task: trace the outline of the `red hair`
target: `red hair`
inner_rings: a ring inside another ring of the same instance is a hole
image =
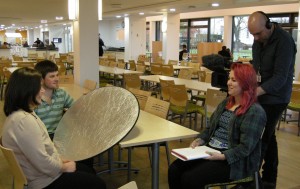
[[[240,86],[242,90],[242,96],[240,104],[240,108],[236,111],[236,115],[241,115],[245,113],[251,105],[257,101],[257,97],[256,93],[257,85],[256,73],[252,66],[252,65],[247,64],[234,63],[231,67],[231,71],[233,71],[236,80]],[[230,96],[226,106],[227,109],[230,109],[235,103],[235,98],[232,96]]]

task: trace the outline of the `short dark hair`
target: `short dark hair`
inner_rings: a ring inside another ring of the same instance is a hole
[[[42,78],[40,73],[32,68],[25,67],[23,68],[18,69],[11,74],[10,78],[6,87],[5,93],[4,112],[6,116],[8,116],[14,112],[20,109],[22,109],[27,112],[33,112],[30,108],[30,102],[32,102],[36,105],[39,105],[39,102],[36,101],[36,96],[39,92],[41,88],[41,82]]]
[[[41,73],[43,79],[45,78],[48,73],[58,71],[58,66],[53,62],[49,60],[44,60],[39,62],[35,65],[35,67],[34,68],[39,72]]]

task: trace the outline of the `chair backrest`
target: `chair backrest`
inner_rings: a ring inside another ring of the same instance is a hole
[[[188,61],[182,60],[180,64],[182,66],[188,66]]]
[[[205,105],[206,111],[211,113],[214,112],[218,105],[227,97],[227,93],[216,89],[207,89],[206,96]]]
[[[12,55],[13,60],[16,61],[23,61],[23,57],[22,57],[16,55]]]
[[[135,71],[136,69],[136,65],[134,61],[129,61],[130,69],[130,70]]]
[[[152,63],[151,64],[151,74],[156,75],[161,75],[162,73],[162,67],[161,69],[162,64]]]
[[[141,65],[137,64],[136,67],[136,71],[139,71],[144,73],[146,70],[146,66],[145,65]]]
[[[86,79],[84,82],[84,83],[83,87],[91,91],[96,89],[97,82],[92,80]]]
[[[18,163],[14,153],[11,149],[3,147],[1,137],[0,139],[0,147],[3,154],[8,163],[9,167],[10,170],[14,178],[14,189],[21,189],[26,188],[23,186],[27,186],[27,180],[23,172],[23,171]]]
[[[170,103],[166,101],[161,100],[150,96],[148,98],[144,109],[145,111],[160,117],[166,119],[168,114]]]
[[[32,62],[19,62],[17,63],[17,67],[34,67],[35,63],[37,62],[34,61]]]
[[[38,54],[36,53],[28,53],[28,60],[36,60],[38,56]]]
[[[139,89],[141,88],[141,81],[138,74],[124,74],[124,85],[126,89],[132,88]]]
[[[64,63],[60,62],[58,63],[56,63],[58,67],[58,74],[61,75],[65,75],[66,73],[66,67]]]
[[[125,59],[118,59],[118,61],[116,62],[121,63],[125,63],[124,60]]]
[[[192,77],[192,70],[190,69],[181,69],[179,72],[178,78],[185,79],[191,79]]]
[[[174,76],[174,72],[173,65],[165,65],[163,64],[161,65],[162,75],[167,76],[173,77]]]
[[[212,79],[212,72],[206,72],[205,81],[207,83],[211,83]]]
[[[133,88],[129,88],[128,90],[132,92],[135,96],[137,99],[138,100],[140,109],[143,110],[145,109],[146,104],[148,97],[152,96],[151,95],[151,92],[149,91],[145,91]]]
[[[111,68],[117,67],[117,62],[113,61],[109,61],[109,67],[113,67]]]
[[[145,61],[141,60],[138,60],[137,63],[137,65],[141,65],[145,66]]]
[[[118,63],[117,67],[123,69],[125,69],[125,63],[123,62],[118,62]]]
[[[137,185],[135,181],[132,181],[118,188],[119,189],[138,189]]]
[[[178,65],[178,61],[176,60],[169,60],[168,63],[170,65]]]
[[[169,101],[170,97],[170,87],[171,85],[175,85],[175,84],[174,80],[164,80],[160,79],[160,84],[161,88],[160,86],[161,92],[161,99],[168,101]]]
[[[170,98],[169,102],[173,105],[184,107],[187,105],[188,97],[187,91],[185,85],[170,85],[169,92],[170,90]]]
[[[64,84],[74,84],[74,79],[73,75],[60,75],[59,78],[59,83]]]
[[[189,56],[189,53],[183,53],[182,59],[184,60],[188,60]]]
[[[205,82],[206,76],[206,71],[200,71],[202,70],[198,71],[198,80],[201,82]]]
[[[297,104],[300,104],[300,85],[298,84],[293,84],[292,92],[291,95],[290,102]]]

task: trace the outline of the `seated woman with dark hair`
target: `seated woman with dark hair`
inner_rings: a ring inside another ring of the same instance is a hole
[[[261,142],[260,138],[262,134],[266,121],[266,116],[264,111],[260,105],[256,101],[256,87],[257,89],[256,73],[251,65],[239,64],[232,64],[230,74],[227,83],[229,97],[220,104],[210,118],[210,127],[200,134],[198,138],[193,141],[190,146],[193,148],[200,145],[206,145],[222,152],[221,154],[214,152],[206,152],[210,156],[205,159],[200,159],[188,161],[176,160],[170,165],[168,175],[170,189],[202,189],[206,184],[225,182],[231,181],[253,176],[255,172],[259,170],[261,147]]]
[[[54,145],[50,139],[44,124],[35,113],[33,110],[41,103],[41,98],[44,91],[42,87],[42,76],[36,70],[28,68],[20,68],[12,73],[7,85],[5,93],[4,112],[7,117],[5,121],[2,136],[2,145],[13,150],[20,165],[28,181],[29,188],[34,189],[39,189],[43,188],[50,189],[83,189],[87,188],[92,189],[105,189],[106,187],[105,183],[98,177],[94,174],[94,172],[84,165],[77,164],[73,161],[63,160],[58,153]]]

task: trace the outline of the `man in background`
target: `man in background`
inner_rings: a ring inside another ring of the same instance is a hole
[[[260,11],[258,11],[251,14],[248,21],[248,26],[249,32],[254,36],[254,42],[252,48],[253,59],[252,63],[257,73],[257,81],[259,82],[259,86],[257,89],[258,100],[264,109],[267,115],[267,121],[262,139],[262,144],[261,163],[264,161],[262,176],[263,185],[265,189],[272,188],[276,188],[277,175],[278,169],[278,150],[275,132],[275,128],[280,118],[282,113],[286,108],[291,96],[295,59],[296,49],[295,42],[289,33],[285,31],[276,23],[272,23],[267,15]]]
[[[183,55],[184,53],[188,53],[187,48],[188,47],[184,44],[183,46],[182,44],[182,49],[179,53],[179,61],[182,61],[183,59]]]

